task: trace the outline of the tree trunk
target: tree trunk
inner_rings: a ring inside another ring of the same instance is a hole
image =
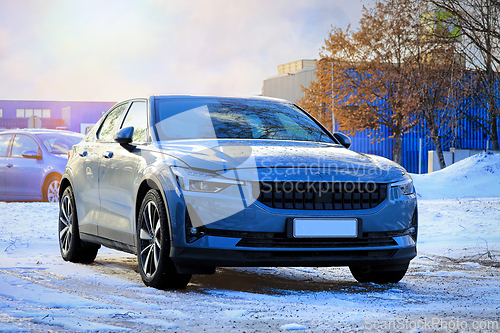
[[[440,167],[440,169],[445,169],[446,165],[443,152],[442,147],[436,128],[434,127],[431,131],[431,138],[435,146],[438,159]]]
[[[444,169],[446,166],[443,152],[441,143],[439,137],[438,129],[435,120],[434,111],[430,110],[427,110],[426,115],[425,117],[427,121],[430,128],[430,135],[433,142],[435,146],[438,159],[440,167],[440,169]]]
[[[499,150],[498,134],[497,119],[498,119],[497,112],[497,108],[495,100],[495,88],[494,75],[492,67],[492,62],[491,55],[487,55],[487,82],[488,88],[487,86],[488,94],[488,110],[490,121],[490,139],[492,142],[492,150]]]
[[[400,133],[399,135],[395,135],[394,140],[395,140],[393,150],[393,161],[401,165],[402,161],[402,139]]]
[[[496,114],[490,114],[490,121],[491,133],[490,138],[492,142],[492,149],[495,150],[500,150],[499,145],[498,137],[498,133],[497,120],[498,118]]]
[[[400,114],[397,118],[396,123],[396,127],[394,131],[394,141],[395,139],[393,150],[393,161],[401,165],[402,163],[402,127],[401,120],[402,116]]]
[[[487,79],[488,85],[487,89],[488,91],[488,110],[490,117],[490,138],[492,142],[492,150],[499,150],[498,134],[497,123],[497,109],[495,101],[495,85],[494,74],[492,66],[492,62],[491,27],[491,4],[487,4],[487,25],[486,40],[487,57],[486,61]]]

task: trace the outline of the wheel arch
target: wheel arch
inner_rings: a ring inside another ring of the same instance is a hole
[[[62,177],[61,182],[60,180],[59,196],[59,200],[60,200],[62,195],[67,187],[72,186],[72,184],[68,177]]]
[[[139,219],[139,214],[142,202],[144,198],[149,190],[154,189],[158,191],[162,199],[167,210],[168,225],[170,242],[172,242],[172,224],[170,220],[170,214],[168,202],[162,187],[161,183],[157,177],[151,174],[143,177],[138,188],[136,196],[135,207],[135,214],[134,212],[135,220],[135,228],[137,228],[137,223]]]
[[[52,171],[46,175],[43,182],[41,189],[42,193],[42,197],[44,197],[45,193],[46,186],[48,185],[48,181],[51,177],[56,176],[60,178],[61,179],[60,182],[62,181],[62,176],[59,172],[55,171]],[[60,199],[61,194],[60,190],[58,196]]]

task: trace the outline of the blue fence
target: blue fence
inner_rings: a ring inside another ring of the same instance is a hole
[[[427,173],[428,163],[428,151],[435,150],[435,146],[429,136],[425,135],[424,131],[404,133],[402,141],[402,165],[408,172],[415,173],[419,173],[419,162],[420,160],[422,173]],[[393,158],[393,151],[394,139],[389,138],[390,134],[388,128],[384,127],[378,130],[367,130],[357,133],[351,137],[352,141],[351,149],[354,151],[382,156],[392,160]],[[491,142],[486,136],[484,139],[484,131],[470,127],[459,131],[460,136],[455,135],[442,139],[443,150],[449,150],[450,148],[491,149]],[[385,138],[382,141],[379,137]]]

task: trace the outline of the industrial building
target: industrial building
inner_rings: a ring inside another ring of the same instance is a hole
[[[12,100],[0,100],[0,129],[25,128],[67,129],[75,132],[86,133],[115,102],[84,102],[74,101],[70,102],[58,101],[34,101]]]

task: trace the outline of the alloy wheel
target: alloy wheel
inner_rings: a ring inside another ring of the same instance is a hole
[[[52,180],[47,187],[47,201],[53,203],[59,202],[58,201],[58,195],[59,191],[60,183],[58,180]]]
[[[72,238],[73,228],[73,208],[70,196],[68,195],[64,195],[60,206],[59,227],[59,235],[61,247],[63,254],[67,254],[70,249],[71,242]]]
[[[144,209],[142,223],[140,227],[140,259],[142,262],[143,273],[148,277],[153,276],[158,268],[162,246],[160,214],[156,205],[153,201],[149,201]]]

